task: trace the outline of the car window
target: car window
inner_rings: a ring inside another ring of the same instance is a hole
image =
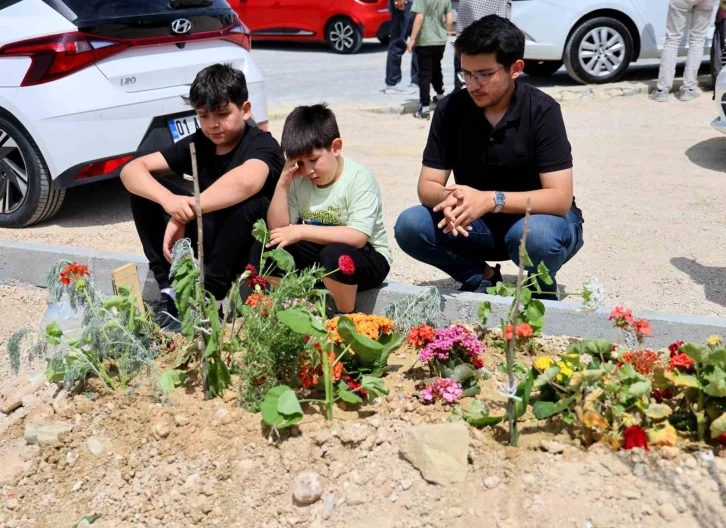
[[[178,10],[207,8],[214,9],[229,9],[228,3],[224,0],[81,0],[43,0],[49,5],[71,21],[84,20],[103,19],[144,15],[163,14]]]

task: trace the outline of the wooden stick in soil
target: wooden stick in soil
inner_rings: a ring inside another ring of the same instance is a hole
[[[198,243],[198,260],[200,272],[199,279],[199,288],[200,294],[199,305],[199,309],[203,310],[205,291],[204,251],[203,246],[203,228],[201,202],[198,170],[195,144],[191,142],[190,147],[192,166],[194,189],[196,204],[197,229]],[[203,390],[205,400],[208,400],[210,396],[208,378],[208,360],[205,354],[206,346],[204,333],[200,331],[200,349],[202,356],[202,368]],[[206,314],[202,313],[202,318],[206,317]]]
[[[518,321],[524,275],[526,248],[526,240],[528,235],[530,215],[530,199],[526,199],[526,209],[524,221],[523,232],[519,250],[519,264],[514,304],[512,310],[509,323],[515,328],[515,334]],[[507,402],[507,410],[509,426],[509,444],[516,447],[518,443],[517,423],[515,415],[515,400],[510,397]],[[515,358],[514,348],[516,339],[516,335],[509,341],[506,354],[508,381],[510,387],[515,386],[516,382],[513,369]]]

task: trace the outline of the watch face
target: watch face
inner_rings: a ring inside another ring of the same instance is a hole
[[[499,205],[504,205],[505,201],[505,197],[503,193],[499,192],[496,192],[495,195],[495,202]]]

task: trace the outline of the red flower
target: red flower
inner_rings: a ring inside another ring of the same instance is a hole
[[[263,277],[258,275],[253,277],[251,276],[246,280],[248,288],[254,289],[257,285],[262,289],[267,288],[267,282]]]
[[[633,329],[639,342],[642,341],[643,337],[650,337],[652,334],[652,330],[651,326],[649,322],[645,320],[635,320],[632,324]]]
[[[672,357],[678,354],[680,346],[684,345],[684,341],[677,341],[668,346],[669,350]]]
[[[64,268],[60,273],[60,282],[67,286],[79,279],[86,276],[89,276],[88,265],[80,265],[74,262]]]
[[[626,428],[623,432],[624,442],[624,449],[628,450],[636,448],[643,448],[649,451],[649,448],[647,442],[647,435],[645,431],[642,427],[635,425]]]
[[[345,275],[352,276],[355,272],[355,265],[353,259],[348,255],[341,255],[338,260],[338,265],[341,272]]]
[[[407,339],[412,346],[417,347],[421,347],[426,345],[433,340],[435,333],[435,329],[429,325],[423,324],[418,327],[410,329],[407,336]]]
[[[347,375],[343,375],[341,378],[353,391],[358,393],[361,397],[367,399],[368,397],[368,391],[360,388],[362,386],[361,383],[357,382]]]
[[[673,393],[670,387],[663,390],[657,389],[658,388],[653,389],[652,394],[651,392],[651,397],[655,399],[657,403],[661,403],[665,399],[669,399],[673,397]]]
[[[633,324],[633,320],[632,311],[621,306],[618,306],[614,308],[609,317],[609,320],[614,321],[614,325],[617,327],[625,328]]]
[[[472,365],[475,366],[476,369],[480,369],[484,367],[484,361],[482,357],[480,356],[474,356],[471,361],[472,361]]]
[[[245,271],[249,271],[250,273],[250,277],[255,277],[258,275],[256,267],[250,264],[249,264],[245,267]]]
[[[669,364],[668,370],[672,371],[676,369],[686,372],[690,371],[696,362],[685,353],[679,353],[671,357]]]
[[[726,445],[726,433],[724,433],[717,437],[716,436],[716,441],[722,444],[722,445]]]
[[[638,350],[630,352],[624,352],[622,360],[619,364],[628,363],[632,364],[635,371],[641,374],[646,375],[651,374],[653,371],[656,363],[659,359],[658,355],[651,350]]]
[[[509,341],[513,339],[514,337],[514,328],[512,325],[508,325],[505,330],[505,338]]]
[[[319,378],[318,373],[314,371],[309,363],[306,363],[301,366],[299,374],[299,379],[302,385],[306,389],[318,384]]]
[[[526,323],[522,323],[517,326],[516,330],[518,338],[530,338],[534,336],[534,332],[530,324]]]

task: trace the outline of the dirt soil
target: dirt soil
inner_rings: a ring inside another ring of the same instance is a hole
[[[634,309],[726,317],[726,266],[723,259],[725,217],[723,210],[724,174],[726,167],[726,139],[708,125],[716,115],[716,107],[709,93],[686,105],[673,99],[667,104],[654,104],[644,95],[562,102],[575,162],[575,194],[585,216],[585,248],[559,273],[558,280],[568,291],[576,290],[589,277],[599,277],[608,289],[607,304],[623,304]],[[429,125],[406,115],[380,114],[335,106],[345,143],[345,154],[373,170],[383,189],[387,229],[394,253],[394,262],[389,279],[402,282],[456,287],[443,273],[407,258],[395,245],[392,228],[398,214],[406,207],[417,204],[416,183]],[[141,248],[129,213],[126,192],[118,181],[72,189],[60,214],[46,224],[25,230],[0,230],[0,238],[76,246],[109,251],[141,254]],[[284,121],[278,119],[270,123],[273,134],[279,138]],[[503,270],[511,279],[516,268],[506,263]]]
[[[582,449],[568,430],[555,423],[524,421],[519,449],[504,447],[505,429],[469,430],[470,448],[466,481],[448,486],[430,484],[398,452],[404,432],[417,424],[446,422],[452,413],[445,406],[421,406],[411,395],[420,370],[409,370],[416,357],[411,349],[401,349],[392,359],[393,371],[385,379],[392,394],[375,404],[356,410],[336,409],[333,423],[325,422],[316,409],[308,409],[301,427],[285,433],[280,441],[270,443],[259,417],[238,409],[233,401],[204,401],[197,385],[175,390],[170,399],[158,400],[143,386],[126,394],[107,392],[91,381],[86,392],[70,395],[50,384],[40,384],[18,410],[0,419],[0,527],[69,527],[94,511],[103,515],[93,526],[103,528],[214,526],[249,528],[308,527],[312,528],[589,527],[686,527],[717,528],[726,526],[726,458],[706,453],[687,453],[672,449],[635,450],[613,453],[606,449]],[[4,318],[18,313],[12,323],[3,321],[2,340],[14,325],[38,325],[41,292],[4,286],[0,288]],[[28,446],[23,437],[26,424],[41,420],[73,423],[73,431],[61,436],[59,447]],[[318,473],[322,486],[322,497],[310,506],[293,505],[291,486],[294,479],[304,472]],[[20,377],[2,377],[0,391],[4,397],[28,384],[27,373]],[[481,397],[498,413],[505,401],[494,392],[492,380],[485,382]],[[567,338],[543,338],[536,344],[542,352],[554,354],[568,344]],[[488,352],[484,362],[494,371],[502,356]]]

